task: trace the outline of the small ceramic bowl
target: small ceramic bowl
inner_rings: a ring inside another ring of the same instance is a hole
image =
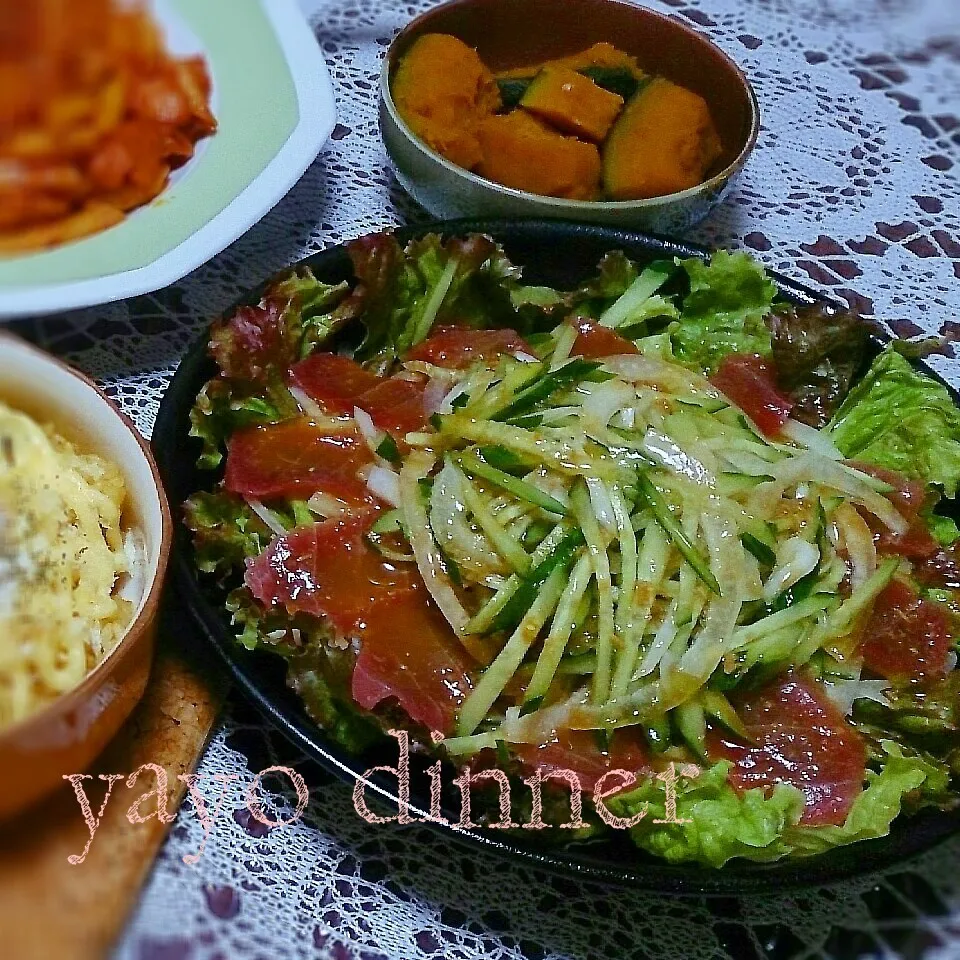
[[[724,52],[696,31],[660,14],[621,0],[454,0],[422,15],[402,30],[388,49],[380,80],[380,126],[385,145],[395,167],[398,181],[423,207],[439,218],[490,216],[531,216],[595,222],[662,233],[679,233],[700,221],[723,199],[754,148],[760,128],[760,109],[755,93],[742,71]],[[398,62],[417,38],[426,33],[448,33],[477,49],[481,58],[494,72],[575,53],[604,40],[637,57],[644,70],[664,76],[700,94],[708,102],[725,149],[712,174],[704,183],[685,191],[661,197],[631,201],[577,201],[545,197],[502,186],[455,165],[432,150],[410,130],[398,113],[389,88]]]
[[[75,688],[17,724],[0,729],[0,817],[9,816],[63,784],[63,775],[84,772],[121,726],[143,694],[151,666],[159,601],[172,537],[172,519],[150,450],[132,423],[93,382],[56,359],[10,335],[0,334],[0,399],[44,423],[52,423],[59,433],[82,449],[102,455],[118,465],[125,475],[128,498],[126,514],[143,536],[146,550],[144,588],[132,623],[118,645]]]

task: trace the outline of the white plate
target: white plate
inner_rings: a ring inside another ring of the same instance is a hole
[[[162,195],[108,231],[46,251],[0,259],[0,320],[49,313],[105,303],[154,291],[170,285],[215,256],[262,218],[293,186],[320,152],[336,122],[333,88],[317,42],[295,0],[149,0],[155,17],[164,28],[169,48],[177,54],[203,53],[213,77],[212,106],[220,127],[215,135],[200,143],[195,157],[174,175]]]

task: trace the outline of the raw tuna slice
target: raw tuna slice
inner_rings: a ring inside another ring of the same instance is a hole
[[[817,688],[815,682],[791,673],[760,690],[746,694],[734,703],[752,742],[747,744],[721,730],[712,730],[708,738],[708,754],[715,759],[729,759],[735,764],[729,776],[735,788],[745,791],[754,788],[771,788],[780,783],[790,784],[803,792],[806,802],[802,822],[809,825],[842,824],[853,802],[861,792],[865,774],[865,748],[860,736]]]
[[[264,553],[247,567],[245,582],[257,600],[267,607],[281,605],[291,614],[301,612],[326,619],[343,640],[356,640],[359,651],[352,678],[352,693],[359,706],[369,709],[392,697],[413,720],[446,733],[452,729],[456,709],[471,688],[466,654],[444,618],[434,607],[414,565],[389,561],[372,549],[365,539],[373,513],[340,520],[331,520],[298,529],[274,540]]]
[[[330,433],[306,418],[297,418],[279,423],[246,428],[234,434],[229,443],[225,477],[225,489],[246,498],[266,500],[283,497],[307,499],[315,492],[327,493],[350,507],[376,505],[360,472],[373,463],[373,455],[357,432]]]
[[[453,369],[464,369],[479,361],[495,361],[503,354],[531,353],[531,349],[517,332],[511,329],[483,330],[452,326],[438,326],[428,338],[408,352],[404,359],[431,363],[436,366]]]

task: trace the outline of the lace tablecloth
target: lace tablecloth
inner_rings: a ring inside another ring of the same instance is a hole
[[[740,901],[679,900],[594,887],[482,858],[425,829],[371,827],[354,814],[349,791],[297,757],[237,699],[203,759],[200,774],[235,773],[246,778],[277,761],[297,767],[311,787],[311,804],[297,825],[269,830],[244,813],[242,787],[231,793],[198,866],[181,859],[197,851],[203,833],[189,804],[182,810],[116,954],[123,960],[298,958],[568,958],[647,957],[680,960],[720,957],[960,957],[960,839],[908,865],[834,889]],[[959,0],[648,0],[654,6],[708,33],[744,66],[757,88],[765,116],[759,146],[733,196],[691,238],[705,243],[747,248],[772,267],[829,289],[908,334],[960,327],[960,5]],[[322,157],[281,205],[216,260],[167,291],[118,305],[18,325],[18,329],[70,357],[101,380],[148,435],[161,394],[182,353],[207,321],[263,276],[309,253],[382,226],[423,217],[394,183],[375,125],[378,60],[395,30],[426,6],[421,0],[306,0],[338,90],[340,121]],[[960,364],[938,359],[947,377],[960,382]]]

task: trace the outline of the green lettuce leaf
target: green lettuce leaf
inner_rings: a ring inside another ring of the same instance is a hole
[[[952,545],[960,538],[960,528],[952,518],[929,512],[924,518],[931,533],[940,544],[945,547]]]
[[[183,504],[185,523],[192,532],[197,566],[202,572],[223,574],[235,569],[243,569],[246,559],[258,556],[273,538],[273,533],[240,497],[224,492],[198,492]]]
[[[771,335],[764,320],[772,309],[778,290],[761,265],[745,254],[719,251],[707,263],[695,257],[681,262],[690,280],[690,292],[684,300],[679,321],[671,327],[675,356],[682,362],[712,372],[725,356],[735,353],[769,355],[771,351]]]
[[[277,422],[297,411],[296,404],[281,383],[277,390],[265,391],[269,395],[246,394],[243,388],[222,377],[208,382],[202,389],[191,411],[189,436],[200,439],[203,445],[197,464],[202,469],[215,469],[222,462],[227,440],[235,431],[244,427]]]
[[[666,816],[664,784],[656,779],[607,801],[608,807],[619,816],[630,817],[647,808],[647,815],[630,831],[633,841],[641,848],[673,863],[694,862],[717,868],[736,857],[763,863],[789,856],[807,856],[859,841],[888,835],[891,824],[905,806],[915,807],[922,787],[932,796],[944,796],[949,777],[944,766],[904,751],[893,741],[883,740],[881,770],[868,770],[868,784],[852,806],[844,824],[839,826],[808,826],[800,824],[804,802],[801,792],[783,783],[767,794],[761,788],[738,793],[726,780],[730,764],[724,760],[702,771],[698,778],[681,778],[677,784],[676,819],[690,821],[685,823],[655,823]]]
[[[518,312],[511,301],[511,292],[519,287],[520,271],[512,265],[500,247],[490,238],[479,234],[445,240],[433,233],[411,242],[403,250],[391,234],[375,234],[352,242],[348,248],[359,284],[357,291],[363,302],[360,316],[367,333],[357,352],[357,359],[384,371],[393,360],[427,337],[435,325],[450,322],[480,327],[511,326]],[[528,301],[523,303],[524,310],[541,309]]]
[[[695,862],[718,868],[734,857],[763,861],[777,859],[785,853],[779,842],[785,830],[799,820],[803,810],[803,796],[796,788],[780,784],[768,798],[760,788],[738,794],[726,781],[730,762],[723,761],[703,770],[696,779],[683,778],[678,781],[676,817],[689,823],[659,824],[653,822],[666,816],[664,784],[654,779],[635,790],[616,796],[606,803],[620,817],[634,816],[646,806],[647,814],[629,833],[637,846],[672,863]]]
[[[916,791],[930,779],[934,790],[945,789],[942,770],[928,763],[918,756],[906,756],[894,741],[883,741],[883,747],[888,756],[880,772],[868,771],[869,785],[855,800],[844,824],[839,826],[793,827],[785,830],[781,844],[784,853],[790,853],[796,856],[806,856],[824,852],[832,848],[864,840],[886,836],[894,819],[899,815],[909,795]]]
[[[948,497],[955,498],[960,481],[960,413],[944,386],[916,370],[896,351],[889,347],[877,356],[866,376],[851,391],[829,425],[833,441],[845,456],[897,471],[907,476],[941,486]]]
[[[348,697],[353,658],[351,653],[330,647],[328,632],[317,619],[301,614],[291,618],[284,611],[265,610],[244,586],[231,592],[226,603],[238,633],[237,640],[248,649],[266,650],[280,655],[287,661],[287,683],[300,697],[308,714],[322,727],[326,734],[350,752],[362,751],[383,735],[374,721],[362,714]]]
[[[656,321],[659,329],[680,316],[674,301],[659,292],[677,272],[678,268],[673,261],[655,261],[641,270],[619,250],[606,255],[600,263],[598,274],[570,294],[567,299],[569,306],[576,308],[576,313],[598,319],[605,325],[619,330],[629,338],[643,337],[650,332],[651,321]]]

